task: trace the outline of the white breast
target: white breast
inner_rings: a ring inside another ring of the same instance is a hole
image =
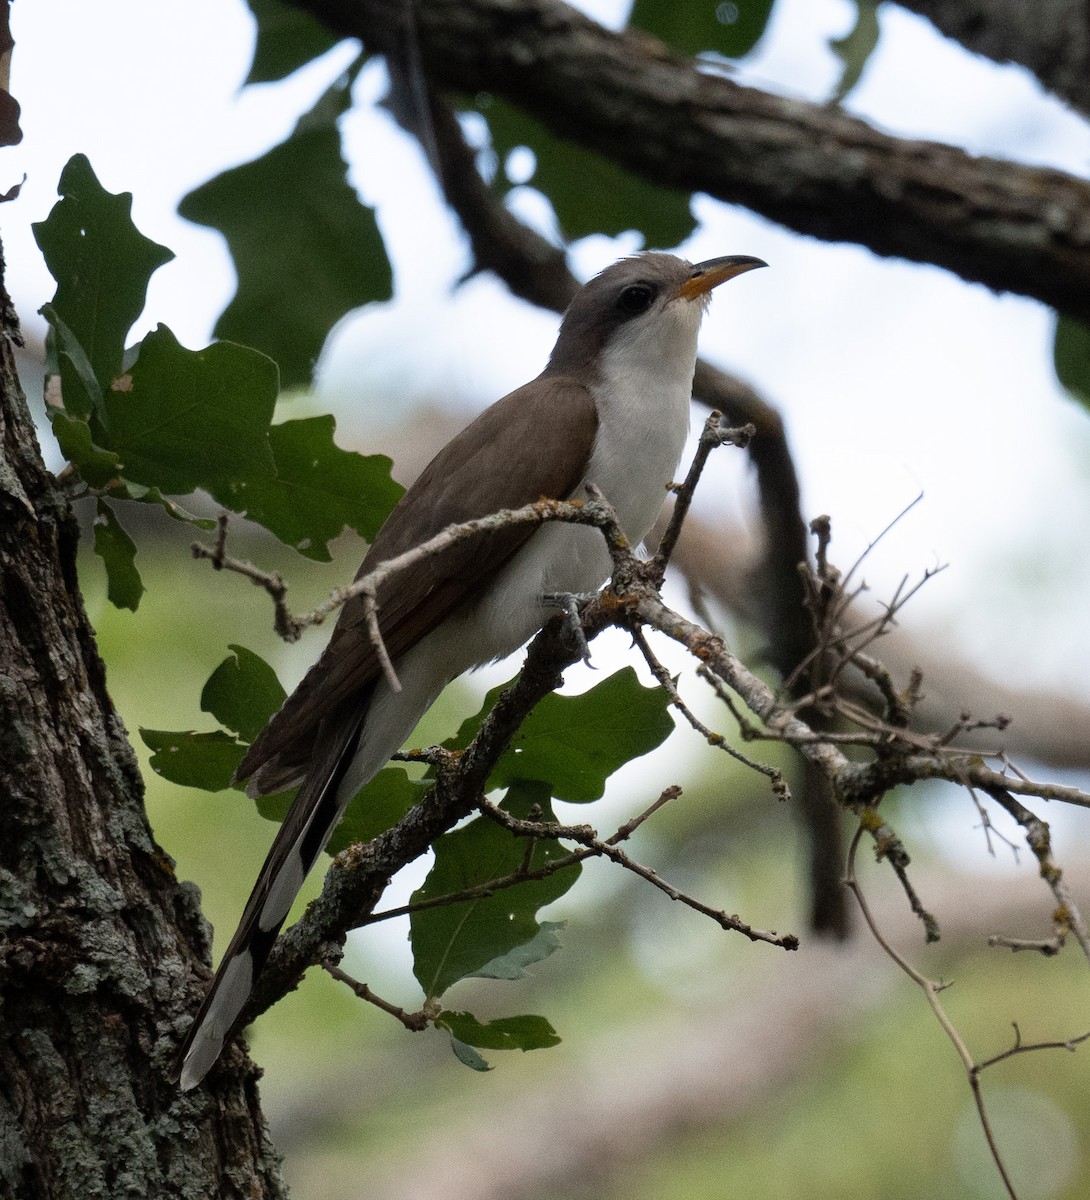
[[[675,480],[689,426],[690,402],[701,311],[699,305],[682,300],[669,303],[651,327],[633,325],[619,329],[603,353],[600,383],[594,392],[599,413],[599,427],[585,481],[598,485],[616,510],[623,529],[634,544],[644,538],[657,518],[667,495],[666,485]]]

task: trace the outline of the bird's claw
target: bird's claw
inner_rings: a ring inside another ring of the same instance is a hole
[[[594,669],[590,659],[590,650],[581,624],[580,606],[595,598],[595,593],[566,593],[544,593],[543,600],[546,606],[558,609],[564,616],[565,630],[578,649],[580,659],[588,666]]]

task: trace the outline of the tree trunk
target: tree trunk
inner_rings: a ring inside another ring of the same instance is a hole
[[[177,882],[170,858],[156,845],[143,810],[143,785],[126,733],[106,690],[105,673],[80,596],[76,574],[77,526],[68,502],[43,464],[12,356],[19,328],[4,286],[0,261],[0,948],[0,1195],[7,1200],[44,1200],[167,1196],[278,1197],[286,1194],[257,1100],[256,1070],[236,1048],[208,1087],[183,1097],[169,1078],[175,1047],[206,970],[210,943],[195,889]]]

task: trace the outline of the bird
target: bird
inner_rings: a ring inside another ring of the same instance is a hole
[[[611,567],[604,539],[596,528],[550,522],[491,531],[425,558],[389,579],[377,592],[378,624],[401,690],[385,673],[369,630],[362,597],[345,603],[325,651],[246,751],[235,777],[253,797],[299,788],[262,866],[237,928],[178,1054],[176,1076],[183,1091],[197,1086],[216,1062],[231,1035],[298,892],[351,800],[403,744],[444,686],[465,671],[505,657],[531,638],[555,611],[555,596],[594,593],[607,578]],[[717,257],[693,264],[671,254],[649,251],[616,261],[578,289],[565,313],[548,363],[536,378],[494,403],[445,446],[401,497],[370,545],[356,578],[455,524],[539,500],[576,498],[594,483],[612,505],[630,545],[640,544],[658,517],[686,443],[700,323],[717,285],[767,263],[750,256]]]

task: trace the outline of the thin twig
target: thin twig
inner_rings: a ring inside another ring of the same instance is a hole
[[[321,965],[332,977],[345,984],[360,998],[375,1006],[394,1017],[410,1031],[419,1032],[428,1028],[430,1022],[427,1014],[423,1010],[411,1013],[376,995],[365,983],[355,980],[329,959],[324,959]]]
[[[641,877],[673,899],[712,919],[724,929],[739,932],[753,941],[761,941],[790,950],[798,949],[798,939],[793,935],[780,935],[772,931],[755,930],[737,916],[712,908],[665,881],[653,870],[635,861],[618,848],[613,839],[603,841],[587,826],[560,826],[519,820],[485,801],[482,805],[482,811],[515,834],[521,836],[549,836],[575,841],[593,853],[606,857]]]
[[[1024,939],[995,934],[988,937],[987,944],[991,947],[999,947],[1009,949],[1013,952],[1030,950],[1040,954],[1045,957],[1052,957],[1059,954],[1066,944],[1066,938],[1063,934],[1059,933],[1049,939]]]
[[[1013,1046],[976,1065],[975,1069],[978,1074],[984,1070],[1019,1054],[1052,1049],[1063,1049],[1074,1053],[1078,1046],[1090,1040],[1090,1031],[1064,1041],[1053,1041],[1024,1044],[1021,1038],[1021,1032],[1017,1023],[1011,1022],[1015,1035],[1015,1041]]]
[[[846,590],[853,576],[870,554],[877,546],[908,514],[914,507],[922,501],[924,493],[920,491],[915,498],[902,508],[868,544],[860,554],[845,574],[841,583],[842,590]]]
[[[993,859],[996,855],[993,843],[993,836],[1004,842],[1012,852],[1015,863],[1019,862],[1019,847],[997,829],[991,820],[990,815],[979,797],[977,789],[967,784],[966,788],[972,800],[980,819],[980,828],[984,831],[986,846],[989,854]]]
[[[674,785],[669,785],[655,801],[641,812],[622,825],[607,841],[612,846],[628,839],[646,820],[670,801],[678,798],[682,793],[681,787]]]
[[[901,729],[907,728],[911,717],[912,708],[919,702],[922,677],[918,670],[913,672],[907,689],[903,692],[898,691],[887,668],[879,661],[861,650],[853,650],[850,659],[851,664],[876,686],[885,701],[885,720],[891,726]]]
[[[892,961],[921,988],[937,1020],[955,1049],[965,1068],[990,1153],[1011,1200],[1019,1200],[1003,1162],[985,1106],[979,1080],[980,1071],[965,1043],[947,1015],[939,999],[939,993],[947,986],[927,979],[896,951],[883,935],[872,913],[858,880],[855,867],[856,855],[865,827],[861,821],[851,841],[847,861],[846,885],[854,895],[864,919],[877,943]]]
[[[387,682],[394,693],[399,693],[402,689],[380,629],[378,617],[378,605],[374,587],[370,587],[362,593],[366,625],[370,640],[375,650]]]
[[[790,800],[790,790],[781,772],[775,768],[751,759],[732,746],[722,734],[712,730],[695,715],[681,697],[668,671],[654,653],[641,629],[635,625],[630,632],[635,643],[656,679],[668,694],[673,705],[685,718],[694,730],[702,736],[709,745],[722,750],[740,764],[761,774],[770,780],[774,794],[781,800]]]
[[[712,908],[663,880],[655,871],[637,862],[618,848],[618,843],[624,840],[655,811],[680,794],[680,789],[668,788],[640,815],[627,823],[608,839],[602,840],[591,826],[517,819],[483,798],[479,803],[480,811],[516,836],[538,839],[574,841],[583,848],[549,861],[532,870],[526,870],[525,865],[505,876],[455,892],[368,915],[357,927],[407,915],[427,909],[484,898],[522,883],[545,878],[592,857],[606,857],[641,877],[676,901],[713,920],[724,930],[738,932],[752,941],[759,941],[789,950],[798,949],[798,937],[753,928],[736,915]]]
[[[1058,938],[1070,931],[1078,943],[1085,957],[1090,961],[1090,939],[1085,921],[1064,880],[1062,871],[1053,859],[1049,826],[1019,801],[1005,788],[992,786],[983,789],[1020,824],[1026,833],[1026,840],[1038,861],[1040,874],[1052,891],[1058,904],[1053,916]]]
[[[921,921],[924,926],[926,943],[940,941],[941,935],[937,920],[923,905],[908,877],[907,869],[912,861],[901,839],[874,807],[866,807],[860,813],[860,823],[872,836],[875,845],[876,859],[889,862],[904,890],[913,912]]]
[[[648,578],[656,588],[661,587],[667,566],[678,540],[698,483],[711,452],[721,445],[730,444],[745,449],[756,432],[756,428],[751,424],[736,428],[722,428],[722,413],[713,410],[705,421],[694,457],[684,481],[679,485],[672,485],[676,498],[673,510],[656,552],[647,565]]]
[[[267,592],[274,602],[274,629],[287,642],[297,641],[305,628],[322,623],[351,599],[362,596],[367,630],[387,680],[394,691],[400,691],[400,684],[384,641],[379,621],[378,590],[397,574],[459,542],[498,529],[556,521],[591,525],[600,528],[612,552],[627,546],[614,511],[599,490],[588,485],[588,501],[563,501],[541,500],[517,509],[502,510],[479,519],[451,525],[421,544],[381,564],[351,584],[333,589],[327,598],[310,612],[292,616],[285,603],[287,588],[279,574],[264,571],[250,563],[226,555],[227,513],[218,517],[215,543],[211,548],[197,541],[190,546],[194,559],[210,561],[214,569],[239,573]]]
[[[264,571],[248,561],[236,559],[225,554],[228,523],[228,514],[224,511],[217,519],[215,545],[209,547],[199,542],[191,543],[191,553],[196,560],[209,560],[215,570],[225,570],[242,575],[267,592],[274,604],[274,628],[278,636],[289,643],[297,641],[306,626],[292,615],[286,605],[287,585],[278,573]]]

